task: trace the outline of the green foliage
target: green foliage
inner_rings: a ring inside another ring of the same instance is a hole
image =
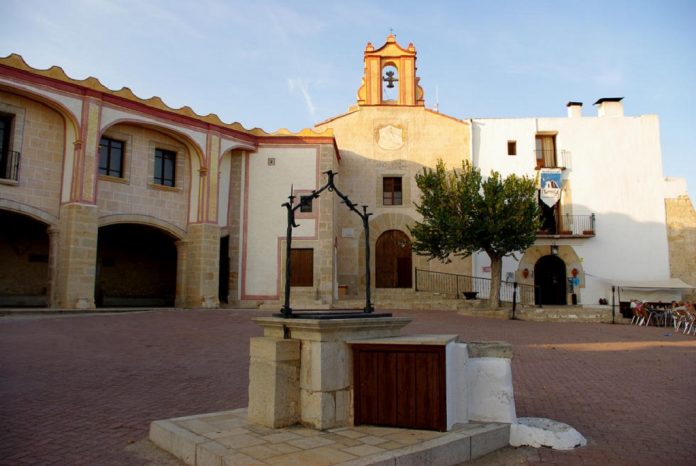
[[[488,178],[483,179],[479,170],[465,160],[460,171],[448,171],[443,161],[439,160],[435,169],[424,168],[421,174],[416,175],[416,182],[422,194],[421,202],[415,206],[424,219],[410,229],[414,239],[413,248],[416,253],[447,262],[452,254],[468,256],[482,249],[493,259],[499,259],[516,251],[524,251],[534,243],[540,224],[540,211],[536,197],[536,187],[533,179],[511,175],[505,178],[493,170]]]

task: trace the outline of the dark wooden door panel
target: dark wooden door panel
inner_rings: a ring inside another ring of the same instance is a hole
[[[356,425],[365,424],[437,430],[446,430],[446,418],[445,355],[443,346],[375,345],[354,345],[354,416]]]

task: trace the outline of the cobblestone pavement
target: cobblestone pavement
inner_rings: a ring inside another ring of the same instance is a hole
[[[177,463],[145,442],[150,421],[243,407],[247,405],[248,338],[261,333],[250,319],[268,312],[233,310],[201,310],[193,311],[156,311],[127,314],[25,317],[0,317],[0,465],[168,465]],[[570,424],[588,438],[588,446],[568,452],[527,448],[508,448],[468,464],[479,465],[696,465],[696,339],[661,328],[619,325],[519,322],[466,317],[445,311],[395,311],[395,315],[415,318],[403,333],[458,333],[463,341],[504,340],[514,344],[513,375],[518,416],[547,417]]]

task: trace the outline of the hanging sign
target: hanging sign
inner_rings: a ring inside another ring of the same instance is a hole
[[[540,169],[540,198],[547,206],[552,207],[560,200],[561,189],[562,185],[561,176],[561,169]]]

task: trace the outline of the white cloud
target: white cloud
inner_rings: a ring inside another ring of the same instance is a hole
[[[304,99],[307,110],[310,115],[312,119],[316,118],[316,109],[314,105],[311,97],[309,93],[309,83],[303,79],[297,78],[287,78],[288,86],[291,93],[293,93],[297,90],[301,93]]]

